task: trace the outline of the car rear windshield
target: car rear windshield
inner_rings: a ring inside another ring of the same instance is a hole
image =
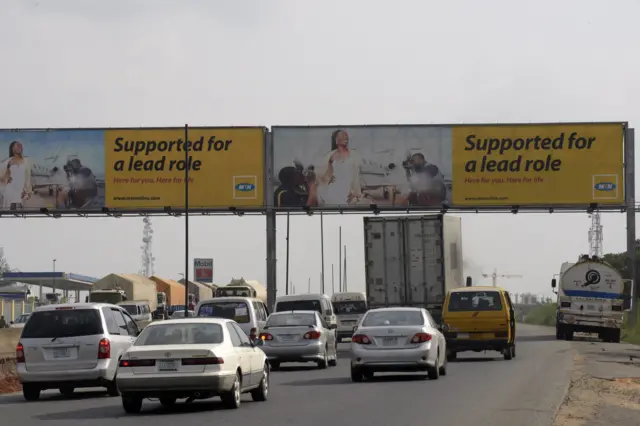
[[[496,291],[465,291],[463,292],[455,292],[451,293],[448,306],[448,311],[453,312],[478,311],[498,311],[502,310],[502,303],[500,297],[500,293]]]
[[[293,313],[291,314],[282,314],[274,315],[270,316],[266,323],[265,327],[277,327],[300,326],[316,326],[316,318],[314,314]]]
[[[388,310],[390,311],[370,312],[368,313],[363,320],[361,326],[365,327],[388,326],[405,326],[424,325],[424,320],[421,312],[417,311],[396,310],[398,311]]]
[[[367,307],[365,301],[344,301],[340,302],[332,302],[334,309],[335,313],[339,315],[344,314],[342,315],[353,314],[361,314],[367,312]]]
[[[40,311],[32,313],[29,320],[25,326],[22,333],[22,338],[52,338],[86,336],[102,334],[103,330],[100,312],[96,309],[71,309],[67,310],[54,310]]]
[[[312,311],[316,311],[322,314],[322,309],[320,300],[293,300],[291,301],[282,301],[277,303],[276,308],[276,312],[303,310]]]
[[[223,334],[222,327],[218,324],[184,322],[179,324],[154,325],[146,327],[137,338],[134,344],[136,346],[174,345],[187,344],[217,344],[223,342]]]
[[[201,305],[198,312],[198,316],[203,317],[212,317],[230,319],[238,323],[246,323],[250,322],[248,305],[244,302],[212,302]]]
[[[136,305],[119,305],[124,309],[131,315],[136,315],[138,314]]]

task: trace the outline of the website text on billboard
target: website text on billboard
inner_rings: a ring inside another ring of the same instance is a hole
[[[261,208],[263,204],[264,128],[190,128],[189,141],[184,143],[184,128],[149,129],[0,130],[0,149],[8,154],[0,164],[0,211],[22,213],[38,212],[42,210],[100,212],[104,207],[126,211],[184,207],[184,171],[189,166],[190,176],[190,206],[196,209]],[[189,161],[184,161],[185,147],[189,150]]]
[[[345,209],[376,205],[378,209],[393,208],[438,208],[444,205],[452,207],[533,206],[587,206],[593,203],[618,206],[624,204],[623,175],[623,123],[592,124],[439,126],[273,127],[274,166],[272,179],[275,183],[273,198],[274,206],[281,209],[298,209],[302,207]]]

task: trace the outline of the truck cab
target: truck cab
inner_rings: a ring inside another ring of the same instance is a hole
[[[562,265],[558,283],[556,279],[552,279],[551,286],[557,295],[556,322],[556,339],[572,340],[576,332],[597,334],[602,341],[616,343],[620,342],[624,308],[626,298],[623,279],[617,270],[607,263],[595,256],[591,257],[584,255],[575,263],[566,262]]]

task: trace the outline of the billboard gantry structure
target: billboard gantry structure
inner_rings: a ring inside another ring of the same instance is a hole
[[[330,211],[387,210],[475,209],[560,207],[579,209],[595,205],[602,208],[624,207],[625,203],[624,137],[627,123],[568,123],[546,124],[321,126],[273,126],[270,135],[264,127],[189,127],[186,145],[184,128],[34,129],[0,130],[0,184],[0,214],[30,215],[46,212],[55,214],[160,213],[185,209],[185,167],[189,167],[189,208],[195,212],[263,211],[272,206],[278,211],[301,211],[319,209]]]

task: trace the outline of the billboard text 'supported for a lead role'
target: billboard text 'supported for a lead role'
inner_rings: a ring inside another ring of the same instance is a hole
[[[618,205],[624,204],[623,177],[623,124],[601,124],[435,126],[279,127],[273,127],[274,163],[272,180],[276,183],[273,195],[274,206],[287,209],[305,206],[331,208],[377,205],[380,210],[386,207],[419,208],[438,207],[444,204],[463,207],[483,206],[588,205],[592,203]]]

